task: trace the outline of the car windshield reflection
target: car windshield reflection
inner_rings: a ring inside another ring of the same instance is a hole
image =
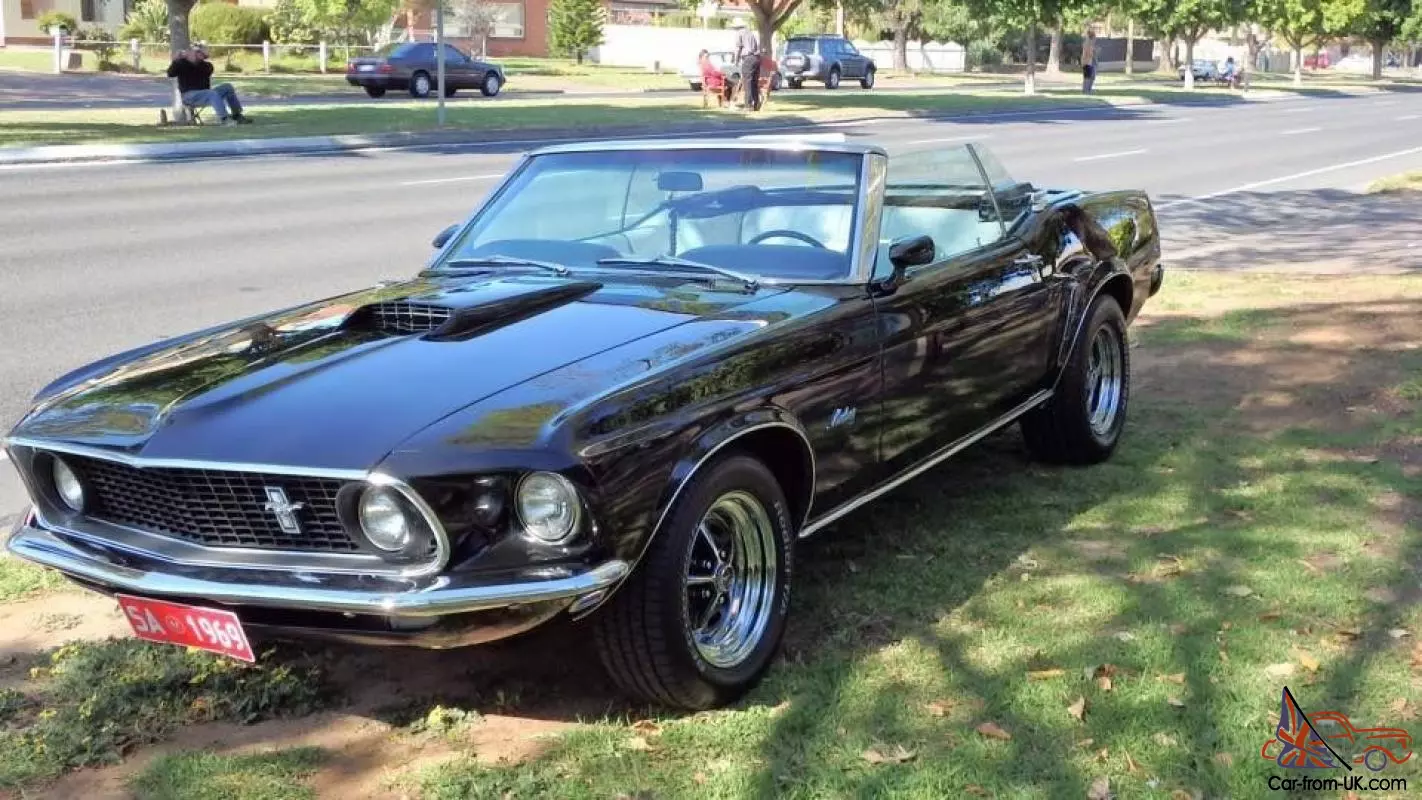
[[[810,149],[800,150],[749,147],[556,153],[535,155],[432,268],[439,271],[494,257],[557,264],[573,269],[605,269],[616,264],[667,273],[684,272],[671,258],[763,279],[785,281],[843,280],[850,277],[855,221],[860,199],[861,154]]]

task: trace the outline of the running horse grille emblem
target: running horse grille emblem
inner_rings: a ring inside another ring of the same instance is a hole
[[[297,534],[301,533],[301,525],[295,513],[303,508],[305,504],[300,502],[292,503],[282,488],[269,486],[264,488],[268,502],[264,505],[264,509],[275,514],[279,527],[284,533]]]
[[[835,428],[847,424],[853,424],[856,418],[857,409],[854,407],[842,407],[834,409],[829,424],[828,428]]]

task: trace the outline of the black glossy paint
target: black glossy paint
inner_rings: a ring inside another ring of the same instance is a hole
[[[547,273],[504,268],[471,275],[423,275],[149,346],[71,373],[45,389],[13,435],[115,448],[147,457],[382,471],[429,488],[437,481],[462,485],[483,474],[516,477],[535,468],[561,471],[585,491],[587,528],[574,544],[551,546],[521,536],[505,514],[498,530],[458,538],[448,569],[500,571],[538,562],[584,562],[638,558],[680,485],[709,453],[731,440],[766,460],[780,478],[799,520],[810,521],[997,418],[1053,384],[1089,303],[1102,290],[1121,298],[1131,319],[1147,297],[1161,250],[1148,200],[1136,191],[1089,195],[1065,192],[1014,220],[1006,239],[983,250],[904,270],[903,280],[870,285],[762,286],[752,291],[713,289],[707,283],[610,272]],[[393,335],[368,325],[367,305],[400,300],[451,307],[463,322],[455,336]]]

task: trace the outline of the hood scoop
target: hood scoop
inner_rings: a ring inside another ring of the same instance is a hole
[[[397,336],[421,335],[430,341],[464,341],[562,305],[576,301],[602,288],[602,284],[595,282],[566,283],[530,291],[490,298],[477,292],[471,293],[467,298],[451,293],[442,298],[449,302],[429,302],[407,299],[384,301],[363,306],[349,317],[345,327]]]

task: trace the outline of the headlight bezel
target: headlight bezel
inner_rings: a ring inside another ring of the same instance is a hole
[[[525,538],[543,545],[565,545],[581,531],[584,514],[582,494],[573,482],[559,473],[547,471],[534,471],[521,476],[516,485],[512,504],[519,531]],[[540,485],[545,489],[550,487],[563,494],[562,500],[567,507],[567,520],[560,527],[549,528],[546,521],[531,520],[525,506],[526,492],[539,491]],[[544,530],[557,535],[539,535],[538,530]]]
[[[389,486],[369,485],[361,492],[356,504],[356,516],[360,531],[367,543],[383,554],[399,554],[408,550],[416,537],[417,532],[407,504],[403,502],[400,492]],[[396,514],[402,529],[393,543],[386,539],[386,533],[377,530],[379,523],[370,519],[377,513],[392,514]],[[371,511],[371,505],[383,504],[384,508]]]
[[[51,454],[48,459],[47,475],[52,493],[60,508],[67,513],[84,514],[88,506],[88,497],[84,483],[78,472],[61,457]],[[61,472],[66,474],[73,487],[78,490],[78,501],[73,500],[66,491]]]

